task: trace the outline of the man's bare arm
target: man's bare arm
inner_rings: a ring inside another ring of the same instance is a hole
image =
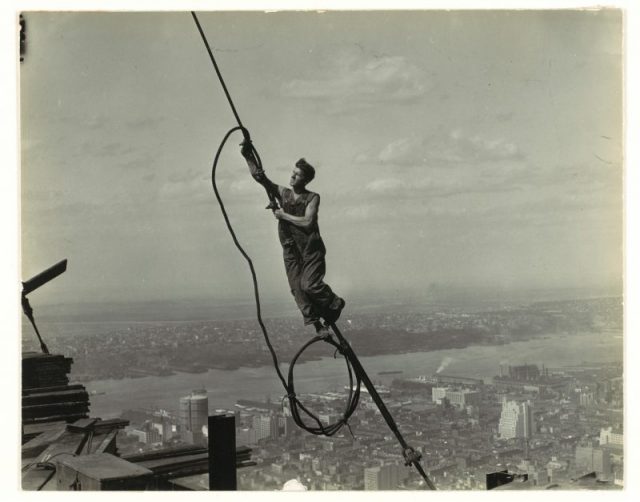
[[[319,210],[320,196],[316,194],[310,201],[306,208],[304,216],[295,216],[285,212],[280,209],[273,212],[277,219],[282,219],[302,228],[308,228],[317,222],[318,210]]]
[[[267,193],[272,195],[281,200],[283,187],[280,186],[274,183],[267,177],[265,172],[259,166],[252,150],[250,144],[243,143],[241,152],[247,163],[252,177],[266,189]]]

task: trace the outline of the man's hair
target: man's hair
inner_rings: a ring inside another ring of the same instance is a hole
[[[304,158],[302,158],[296,162],[295,166],[301,170],[307,183],[311,182],[315,176],[315,171],[314,167],[309,164]]]

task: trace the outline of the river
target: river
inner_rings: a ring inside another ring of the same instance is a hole
[[[496,346],[469,346],[464,348],[402,354],[385,355],[361,358],[361,363],[374,382],[389,384],[393,378],[405,378],[433,374],[444,364],[443,374],[488,379],[497,374],[501,363],[512,364],[532,363],[552,368],[579,364],[583,362],[623,362],[623,340],[621,334],[580,333],[582,334],[548,336]],[[204,388],[208,391],[210,412],[219,409],[232,409],[237,399],[247,399],[280,401],[284,392],[273,366],[256,368],[242,368],[235,370],[212,370],[198,374],[180,373],[170,376],[91,381],[86,383],[87,390],[92,391],[90,415],[104,419],[118,417],[123,409],[165,409],[172,412],[177,410],[180,397],[187,395],[193,390]],[[349,382],[343,358],[333,359],[328,351],[328,357],[320,360],[298,363],[295,368],[296,393],[338,390]],[[378,371],[403,371],[401,374],[379,375]],[[289,362],[280,365],[286,377]]]

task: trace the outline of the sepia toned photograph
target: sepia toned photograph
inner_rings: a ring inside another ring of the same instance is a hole
[[[624,112],[625,10],[613,6],[587,9],[487,10],[62,11],[24,10],[16,14],[18,31],[21,330],[21,490],[26,491],[448,491],[625,490],[625,474],[624,261]]]

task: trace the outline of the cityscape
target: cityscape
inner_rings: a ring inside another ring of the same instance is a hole
[[[595,472],[599,479],[623,487],[622,368],[618,365],[594,365],[546,369],[543,374],[536,365],[501,367],[493,385],[454,376],[436,375],[394,380],[393,387],[379,389],[408,440],[422,454],[425,467],[440,490],[484,490],[486,474],[501,469],[526,474],[540,487],[555,483],[566,483],[585,473]],[[420,489],[422,482],[416,472],[405,466],[398,446],[372,401],[365,394],[359,411],[349,424],[351,429],[335,437],[306,435],[294,424],[287,406],[272,402],[237,401],[234,410],[237,424],[236,439],[238,445],[253,445],[257,465],[240,471],[238,488],[242,490],[280,490],[287,481],[294,479],[310,490],[371,490]],[[125,451],[152,449],[167,444],[202,442],[206,441],[207,391],[202,389],[180,398],[179,415],[172,415],[163,410],[148,414],[130,412],[124,415],[135,424],[125,430],[121,448]],[[304,397],[310,406],[321,411],[319,417],[326,424],[337,420],[345,404],[346,393],[328,392]]]
[[[439,490],[485,490],[488,473],[503,471],[526,476],[533,487],[562,486],[589,472],[612,489],[623,487],[623,382],[622,353],[610,353],[595,362],[579,361],[558,366],[544,361],[496,364],[491,378],[455,375],[448,357],[430,374],[413,374],[400,366],[370,375],[408,443],[422,455],[422,464]],[[162,407],[136,407],[134,392],[128,409],[109,410],[130,423],[118,433],[118,450],[125,456],[185,445],[207,445],[207,417],[215,412],[235,415],[237,446],[251,446],[254,465],[238,470],[238,490],[279,490],[291,485],[308,490],[419,490],[424,483],[414,469],[405,466],[401,449],[368,393],[363,389],[358,409],[336,436],[328,437],[307,434],[294,423],[287,399],[269,393],[262,399],[237,398],[232,404],[215,402],[215,387],[203,387],[167,397]],[[51,336],[50,346],[73,357],[72,379],[91,387],[91,381],[108,377],[112,367],[114,380],[128,378],[130,382],[170,378],[183,372],[204,375],[211,367],[228,372],[269,364],[253,320],[203,321],[184,323],[124,323],[116,330],[90,336]],[[420,314],[360,314],[346,321],[345,334],[362,355],[366,370],[367,356],[381,351],[375,343],[362,347],[357,344],[367,332],[374,340],[392,338],[399,362],[409,351],[451,348],[470,350],[476,347],[509,347],[523,340],[538,340],[549,344],[549,335],[620,337],[622,305],[619,298],[594,299],[537,303],[488,311],[465,311],[457,307]],[[346,379],[342,385],[327,385],[299,396],[325,425],[338,421],[344,409],[349,390]],[[301,343],[295,319],[268,319],[275,344],[284,358]],[[218,352],[226,356],[226,366],[213,356],[207,365],[207,355]],[[323,353],[319,350],[308,357],[323,364]],[[90,399],[109,399],[95,390]],[[100,354],[104,364],[98,364],[92,354]],[[244,391],[240,385],[232,391],[241,396]],[[25,336],[25,350],[34,342]]]

